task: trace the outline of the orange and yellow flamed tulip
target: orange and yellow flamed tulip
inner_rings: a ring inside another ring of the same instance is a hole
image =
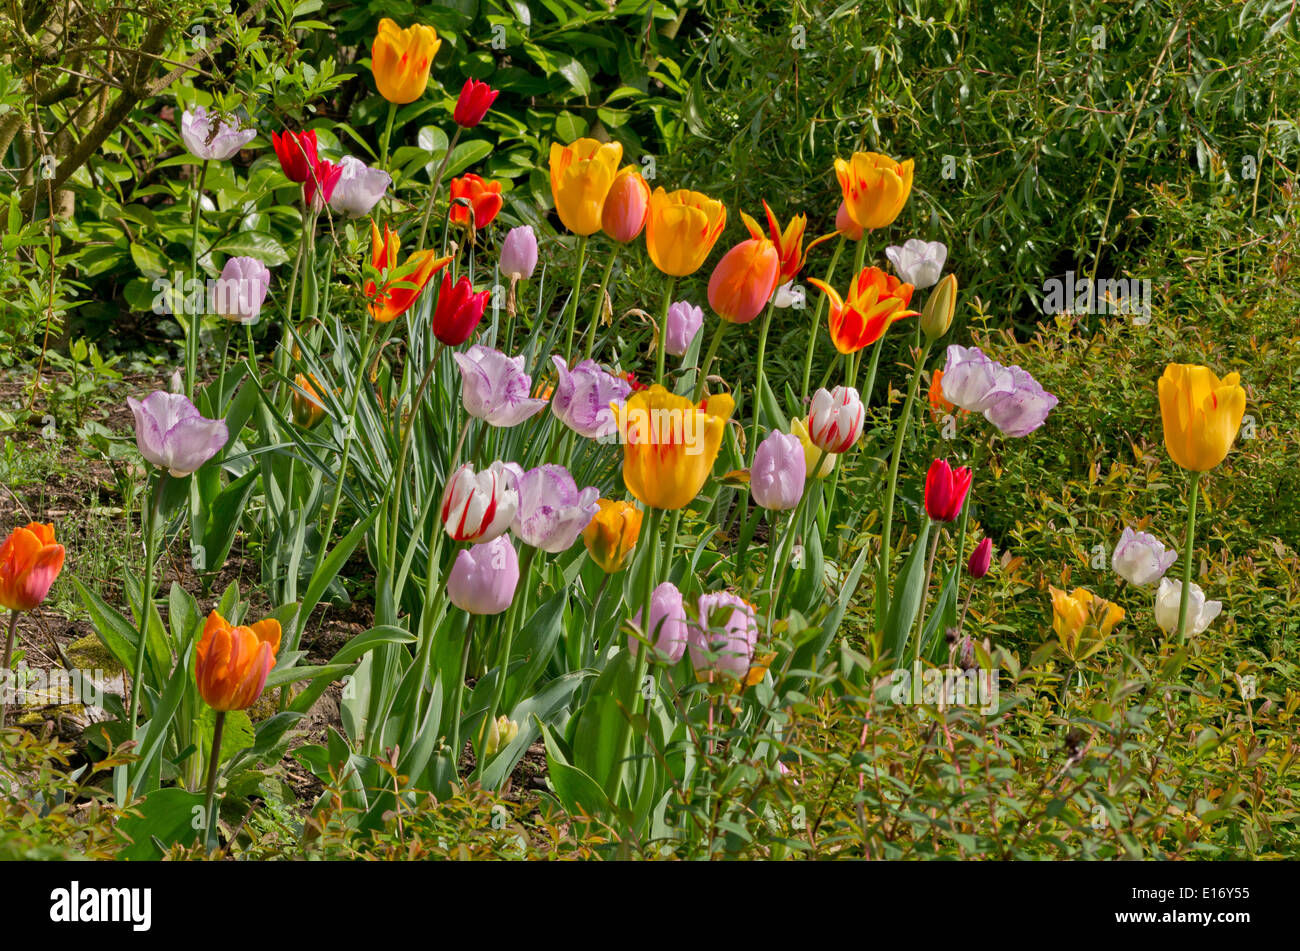
[[[708,298],[710,305],[724,320],[734,323],[746,323],[753,320],[767,303],[776,289],[780,273],[780,258],[776,246],[767,238],[760,236],[745,240],[728,251],[716,265],[708,285]]]
[[[852,282],[844,299],[835,290],[820,280],[810,279],[829,299],[829,324],[832,341],[839,353],[852,354],[878,341],[894,322],[919,313],[908,308],[914,288],[874,266],[863,268]]]
[[[1112,630],[1125,616],[1124,610],[1117,605],[1083,588],[1077,588],[1069,593],[1049,585],[1053,614],[1053,628],[1063,651],[1074,660],[1081,660],[1099,650]]]
[[[660,271],[670,276],[683,277],[692,274],[702,266],[723,231],[726,221],[726,210],[722,203],[697,192],[680,190],[669,193],[659,186],[652,194],[646,225],[646,245],[651,260]]]
[[[389,102],[399,105],[410,103],[423,94],[427,85],[430,69],[441,42],[434,28],[419,23],[403,30],[391,19],[385,18],[380,21],[377,34],[372,44],[371,68],[378,91]]]
[[[776,249],[780,260],[778,283],[784,283],[793,279],[802,268],[805,258],[805,250],[803,246],[807,220],[806,215],[800,214],[793,217],[783,231],[772,211],[765,200],[762,203],[766,214],[768,227],[768,236]],[[752,238],[758,239],[765,236],[758,223],[750,216],[741,211],[742,218]]]
[[[677,510],[686,507],[699,493],[711,473],[729,420],[734,410],[734,400],[727,394],[711,395],[697,405],[687,398],[673,394],[661,385],[656,384],[632,394],[624,404],[612,403],[624,449],[623,481],[634,497],[644,505],[665,510]]]
[[[215,609],[207,618],[197,650],[195,673],[196,682],[201,698],[216,712],[247,709],[260,698],[268,675],[274,664],[281,640],[281,626],[275,619],[266,619],[248,626],[231,626]]]
[[[377,322],[387,323],[403,315],[417,300],[431,278],[451,261],[451,256],[438,258],[433,250],[420,250],[412,253],[399,270],[397,266],[400,238],[387,224],[382,235],[372,220],[371,253],[372,266],[383,275],[383,284],[380,288],[373,279],[367,282],[365,292],[370,302],[370,313]]]
[[[64,563],[65,551],[63,546],[55,542],[54,525],[32,522],[25,526],[14,529],[0,546],[0,607],[12,611],[30,612],[44,601],[52,584],[59,574]]]
[[[592,559],[608,574],[616,573],[624,568],[638,540],[644,516],[643,510],[623,500],[602,499],[597,500],[599,509],[583,531],[584,543]]]
[[[553,142],[550,149],[549,166],[552,193],[557,213],[567,229],[580,236],[589,236],[601,229],[604,204],[617,175],[623,151],[622,145],[616,142],[604,143],[588,138],[580,138],[566,147]]]
[[[910,159],[900,163],[883,154],[871,152],[856,152],[847,160],[836,158],[834,165],[848,218],[861,229],[878,229],[890,225],[900,214],[910,194],[913,178],[913,161]]]
[[[1188,471],[1203,472],[1212,469],[1223,461],[1237,436],[1245,410],[1246,395],[1237,372],[1220,379],[1208,366],[1170,363],[1159,380],[1158,389],[1166,448],[1175,463]]]

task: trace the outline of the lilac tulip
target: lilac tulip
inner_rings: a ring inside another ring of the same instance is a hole
[[[342,169],[329,201],[331,209],[350,218],[357,218],[369,213],[384,196],[392,184],[392,177],[382,169],[369,167],[363,162],[351,156],[345,156],[339,161]]]
[[[982,413],[1000,399],[1013,392],[1014,386],[1011,373],[1005,367],[988,357],[975,347],[966,348],[954,344],[947,347],[947,355],[942,378],[943,397],[958,407],[976,413]]]
[[[503,242],[499,262],[499,270],[501,274],[515,280],[525,280],[532,276],[537,264],[538,254],[537,240],[532,228],[526,225],[510,229]]]
[[[1161,541],[1149,533],[1137,532],[1126,526],[1112,556],[1112,567],[1115,572],[1130,583],[1140,586],[1149,585],[1160,579],[1177,559],[1177,552],[1171,549],[1167,550]]]
[[[701,594],[698,603],[698,622],[690,627],[688,642],[692,664],[698,673],[716,671],[742,679],[748,674],[758,636],[758,630],[753,608],[736,594],[724,591]]]
[[[517,553],[508,536],[502,535],[488,542],[475,545],[459,552],[447,580],[448,598],[459,608],[473,615],[494,615],[503,612],[512,602],[520,577],[520,567]]]
[[[232,157],[258,134],[255,128],[242,129],[239,124],[222,120],[215,114],[209,114],[204,106],[199,105],[187,110],[183,113],[181,121],[181,137],[188,151],[197,159],[223,161]]]
[[[757,447],[751,469],[750,489],[755,502],[764,509],[781,511],[795,508],[803,493],[807,470],[807,464],[802,442],[796,436],[773,430]]]
[[[599,491],[595,486],[579,490],[573,477],[563,465],[546,464],[516,475],[519,503],[510,529],[527,544],[550,553],[558,553],[570,548],[598,510]]]
[[[632,390],[628,381],[605,372],[591,359],[584,360],[570,371],[562,357],[556,355],[551,358],[559,376],[552,401],[552,411],[559,420],[583,437],[597,439],[611,435],[617,431],[617,425],[610,403],[625,400]]]
[[[195,471],[224,448],[229,438],[228,428],[224,420],[212,420],[202,417],[197,409],[185,396],[156,390],[141,402],[129,397],[127,402],[135,418],[137,447],[149,463],[168,470],[172,476],[183,477]]]
[[[1049,413],[1058,404],[1058,398],[1045,390],[1029,373],[1018,366],[1007,368],[1012,380],[1012,391],[997,398],[984,411],[985,418],[999,429],[1004,435],[1012,437],[1023,437],[1033,432],[1044,424]],[[946,394],[947,377],[945,373],[943,381]]]
[[[227,259],[219,279],[209,289],[209,311],[229,320],[251,325],[257,321],[266,298],[271,277],[270,271],[262,261],[251,257],[240,256]]]
[[[524,356],[511,358],[494,349],[474,344],[465,353],[455,352],[453,356],[462,375],[462,399],[466,410],[471,416],[498,427],[513,427],[544,409],[547,400],[530,398],[531,378],[524,370]]]
[[[893,264],[898,277],[906,283],[912,284],[916,289],[926,289],[937,283],[942,273],[948,250],[943,241],[927,242],[916,238],[907,240],[902,246],[891,246],[886,249],[886,255]]]
[[[689,635],[687,620],[682,595],[678,588],[670,582],[664,582],[652,591],[650,610],[651,630],[644,635],[653,645],[653,658],[669,664],[676,664],[682,657],[687,647]],[[629,634],[628,639],[628,649],[635,657],[642,642],[637,636]],[[637,612],[632,623],[640,630],[642,623],[643,610]]]
[[[704,316],[702,309],[683,299],[674,303],[669,308],[666,322],[665,339],[665,352],[678,357],[684,356],[702,327]]]

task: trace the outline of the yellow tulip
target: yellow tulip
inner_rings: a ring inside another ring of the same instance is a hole
[[[422,95],[427,85],[430,68],[441,43],[435,29],[429,26],[417,24],[405,29],[399,28],[392,19],[382,18],[379,24],[378,31],[372,45],[371,69],[379,92],[389,102],[400,105],[412,102]]]
[[[1124,610],[1117,605],[1082,588],[1077,588],[1069,594],[1049,585],[1053,612],[1053,628],[1063,651],[1073,660],[1081,660],[1101,649],[1107,636],[1125,615]]]
[[[1166,448],[1175,463],[1187,470],[1202,472],[1212,469],[1222,462],[1237,436],[1245,410],[1246,396],[1236,372],[1221,379],[1208,367],[1188,364],[1169,364],[1160,379],[1158,389]]]
[[[661,272],[673,276],[682,277],[692,274],[701,267],[723,231],[726,221],[726,210],[722,203],[697,192],[680,190],[669,193],[659,186],[652,195],[646,225],[647,250],[652,261]]]
[[[804,450],[806,470],[809,478],[823,478],[832,472],[838,458],[837,454],[827,453],[818,471],[814,473],[813,469],[817,466],[818,460],[823,458],[823,450],[813,443],[807,428],[805,419],[801,418],[792,419],[790,426],[792,435],[796,436],[800,441]]]
[[[618,142],[602,143],[590,138],[581,138],[566,147],[553,142],[550,149],[549,168],[553,198],[558,215],[566,228],[577,235],[588,236],[601,229],[604,204],[618,172],[623,150]]]
[[[836,175],[840,185],[846,212],[854,224],[867,229],[885,228],[898,217],[910,194],[913,177],[913,161],[909,159],[900,163],[880,153],[856,152],[847,160],[837,158],[834,164]]]
[[[598,499],[599,509],[583,532],[584,543],[592,559],[607,573],[611,574],[622,570],[638,540],[644,514],[642,510],[623,500]]]
[[[686,507],[698,494],[711,473],[728,422],[734,409],[734,400],[727,394],[713,395],[696,404],[687,398],[673,394],[661,385],[657,384],[636,392],[623,404],[612,404],[624,446],[623,477],[628,490],[644,505],[665,510],[677,510]]]

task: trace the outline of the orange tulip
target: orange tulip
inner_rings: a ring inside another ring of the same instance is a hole
[[[647,217],[651,193],[648,185],[635,165],[629,165],[620,169],[606,197],[602,214],[601,228],[607,236],[620,243],[627,243],[635,239],[641,232]]]
[[[624,500],[597,499],[599,509],[583,531],[584,543],[592,559],[607,573],[616,573],[624,568],[638,540],[644,514],[642,510]]]
[[[232,626],[214,609],[207,618],[197,650],[195,673],[197,687],[204,701],[216,712],[247,709],[260,698],[268,675],[274,664],[281,640],[281,626],[275,619],[266,619],[249,626]]]
[[[804,213],[794,216],[783,231],[780,227],[772,211],[764,199],[763,206],[766,213],[770,239],[778,253],[780,262],[779,285],[792,280],[802,268],[805,257],[803,245],[807,219]],[[742,218],[752,238],[760,238],[764,236],[762,230],[754,219],[742,212]]]
[[[579,138],[566,147],[553,142],[550,149],[549,170],[553,197],[557,214],[567,229],[580,236],[589,236],[601,228],[604,204],[616,177],[623,150],[619,142],[604,143],[588,138]]]
[[[771,297],[780,275],[781,262],[776,246],[764,237],[755,237],[743,241],[725,254],[715,268],[708,284],[708,297],[711,307],[725,320],[735,323],[747,323],[756,317]]]
[[[294,420],[301,428],[308,429],[314,426],[324,417],[326,410],[320,399],[319,384],[313,373],[310,377],[299,372],[295,377],[294,383],[297,388],[292,392],[291,403]]]
[[[467,173],[461,177],[452,179],[450,186],[451,205],[450,218],[451,223],[479,229],[486,227],[494,220],[502,206],[501,183],[497,181],[487,182],[475,173]],[[456,199],[463,199],[469,202],[468,206],[460,203]]]
[[[660,271],[671,276],[683,277],[692,274],[702,266],[726,225],[726,210],[722,203],[697,192],[680,190],[669,193],[659,186],[652,194],[646,225],[646,245],[651,260]]]
[[[809,280],[829,297],[830,304],[829,321],[832,340],[838,351],[844,354],[854,353],[878,341],[892,323],[918,313],[907,308],[915,288],[873,266],[862,269],[850,286],[845,300],[834,289],[817,279]]]
[[[840,185],[846,214],[853,223],[862,228],[875,229],[886,227],[898,217],[910,194],[913,177],[913,160],[898,163],[884,154],[856,152],[847,160],[837,158],[834,164],[836,175]]]
[[[433,59],[442,43],[435,29],[419,23],[403,30],[392,19],[382,18],[372,45],[371,68],[378,91],[389,102],[400,105],[412,102],[424,93]]]
[[[401,240],[387,224],[382,237],[377,226],[372,222],[372,266],[384,276],[383,287],[377,287],[374,280],[367,281],[365,292],[369,300],[372,317],[379,322],[389,322],[403,315],[416,301],[431,278],[451,261],[451,256],[437,258],[433,250],[423,250],[412,253],[401,268],[397,270],[396,263]]]
[[[52,584],[59,574],[64,563],[65,551],[63,546],[56,543],[53,525],[32,522],[24,527],[14,529],[0,546],[0,607],[13,611],[31,611],[44,601]]]

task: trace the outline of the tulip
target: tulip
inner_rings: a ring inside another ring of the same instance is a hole
[[[44,601],[50,588],[60,573],[65,559],[65,548],[55,542],[54,525],[32,522],[23,527],[15,528],[0,546],[0,607],[13,612],[31,612]],[[9,669],[7,657],[3,670]]]
[[[344,156],[340,162],[341,171],[328,203],[335,212],[351,218],[356,218],[369,214],[392,185],[392,179],[389,173],[379,168],[368,167],[362,161],[351,156]]]
[[[748,675],[758,637],[758,629],[753,608],[739,596],[730,592],[721,591],[702,594],[698,601],[698,622],[690,627],[688,642],[691,661],[698,675],[715,672],[741,679]]]
[[[644,515],[642,510],[623,500],[597,499],[598,510],[583,531],[584,543],[591,558],[608,574],[616,573],[624,568],[638,540]]]
[[[281,624],[274,619],[269,618],[247,626],[232,626],[214,609],[206,620],[196,651],[195,679],[200,696],[214,711],[223,712],[248,709],[260,698],[267,676],[274,665],[281,641]]]
[[[865,410],[857,390],[851,387],[839,386],[829,392],[824,388],[818,389],[811,399],[807,428],[811,440],[820,449],[833,454],[842,454],[852,447],[861,435],[865,422]]]
[[[341,177],[343,170],[342,165],[318,158],[308,180],[304,185],[304,202],[315,212],[320,212],[331,199],[335,188]]]
[[[967,348],[954,344],[948,347],[945,365],[942,371],[944,397],[955,405],[971,412],[982,413],[996,402],[1014,391],[1011,373],[1007,368],[989,358],[976,347]]]
[[[465,352],[457,352],[452,355],[462,375],[462,400],[468,414],[493,426],[509,428],[515,426],[544,409],[547,400],[530,398],[531,378],[524,370],[524,359],[523,355],[512,358],[494,349],[475,344]]]
[[[603,144],[591,138],[580,138],[567,146],[551,145],[549,159],[550,182],[556,211],[566,228],[577,235],[588,236],[601,229],[604,204],[617,174],[623,151],[622,145],[616,142]]]
[[[480,543],[492,540],[506,532],[514,518],[519,505],[519,494],[516,487],[516,475],[498,460],[477,474],[469,462],[460,466],[449,479],[441,502],[441,518],[447,534],[454,540]]]
[[[485,741],[484,752],[485,756],[491,756],[512,742],[517,736],[519,732],[519,724],[509,718],[503,713],[494,720],[490,720],[488,726],[488,733]]]
[[[168,470],[172,476],[183,477],[195,471],[224,448],[230,437],[225,420],[210,420],[202,417],[197,409],[185,396],[156,390],[141,402],[128,397],[127,402],[135,417],[136,441],[139,450],[146,460],[152,464]]]
[[[1194,472],[1204,472],[1214,468],[1223,461],[1237,436],[1245,410],[1246,394],[1239,382],[1239,374],[1231,373],[1221,379],[1208,367],[1188,364],[1169,364],[1160,379],[1158,387],[1165,445],[1173,461],[1181,467]]]
[[[1027,435],[1043,425],[1051,409],[1057,405],[1058,398],[1044,390],[1030,374],[1018,366],[1014,365],[1006,369],[1010,375],[1012,391],[997,398],[984,412],[985,418],[992,423],[1006,436],[1021,437]]]
[[[772,210],[764,199],[763,205],[767,220],[768,230],[767,235],[777,251],[779,259],[779,274],[777,283],[788,283],[796,276],[802,268],[804,261],[803,241],[806,229],[806,215],[801,214],[794,216],[783,231],[779,225]],[[765,237],[764,233],[755,220],[742,211],[742,218],[751,237],[756,239]]]
[[[967,564],[967,572],[973,579],[978,580],[986,575],[991,565],[992,555],[992,545],[991,538],[985,536],[972,552]]]
[[[903,245],[887,247],[885,252],[901,280],[918,289],[926,289],[936,284],[941,276],[948,252],[946,245],[941,241],[929,242],[914,238],[906,241]]]
[[[463,275],[453,284],[450,272],[443,276],[432,324],[436,339],[449,346],[458,346],[470,337],[481,321],[490,291],[474,292],[469,278]]]
[[[664,342],[666,352],[678,357],[684,357],[702,326],[704,318],[703,309],[683,300],[673,303],[668,309]]]
[[[832,341],[839,352],[845,354],[855,353],[879,340],[894,322],[918,314],[908,308],[913,290],[912,285],[900,283],[896,278],[873,266],[864,268],[851,283],[846,296],[843,300],[834,289],[820,280],[810,279],[811,283],[827,295],[829,302],[829,324]]]
[[[836,212],[835,227],[837,233],[848,240],[860,242],[866,230],[851,219],[845,204],[842,200]]]
[[[466,80],[457,101],[453,114],[453,121],[462,128],[469,129],[478,125],[499,95],[499,90],[495,90],[487,84],[471,78]]]
[[[252,257],[238,256],[227,259],[216,285],[209,289],[209,309],[225,319],[251,325],[257,321],[269,288],[271,273],[262,261]]]
[[[513,600],[520,577],[520,569],[518,555],[508,536],[500,535],[490,541],[459,551],[447,580],[447,594],[454,605],[472,615],[495,615],[505,611]]]
[[[570,370],[562,357],[554,355],[551,360],[559,374],[552,403],[552,413],[565,425],[586,438],[598,439],[609,436],[618,429],[611,403],[624,400],[633,390],[625,379],[604,372],[593,359],[585,359]]]
[[[308,376],[298,372],[294,380],[295,388],[291,397],[291,404],[294,421],[302,428],[307,429],[314,427],[325,415],[326,410],[320,399],[319,384],[314,375]]]
[[[659,509],[676,510],[686,507],[697,495],[712,471],[728,421],[734,409],[734,400],[727,394],[714,395],[696,404],[684,397],[673,394],[656,383],[647,389],[636,392],[624,404],[615,407],[620,436],[624,444],[623,478],[628,489],[642,504]]]
[[[836,158],[834,165],[847,214],[854,223],[865,229],[875,229],[887,227],[898,217],[910,194],[913,176],[913,160],[899,163],[880,153],[855,152],[849,160]]]
[[[676,586],[666,581],[657,586],[652,593],[650,605],[650,631],[644,632],[642,622],[644,609],[638,611],[632,620],[633,625],[643,633],[645,640],[653,645],[652,656],[657,660],[670,665],[678,663],[686,650],[689,638],[689,630],[682,594]],[[635,657],[644,641],[634,634],[628,634],[628,651]]]
[[[1157,591],[1154,604],[1155,621],[1166,634],[1178,631],[1183,585],[1180,581],[1162,578]],[[1189,592],[1187,614],[1184,624],[1185,632],[1195,635],[1203,633],[1222,611],[1222,602],[1215,600],[1207,601],[1203,590],[1196,583],[1189,583]]]
[[[537,239],[531,226],[524,225],[511,229],[506,235],[501,249],[499,261],[499,272],[512,280],[525,280],[531,277],[537,265],[538,253]]]
[[[716,265],[708,284],[708,299],[712,308],[725,320],[734,323],[746,323],[758,316],[774,292],[780,272],[780,258],[776,248],[768,239],[760,237],[745,240],[728,251]]]
[[[925,486],[924,500],[927,513],[932,520],[942,522],[952,522],[958,517],[970,487],[972,476],[969,467],[960,467],[954,470],[946,460],[934,459],[928,471]]]
[[[942,369],[933,370],[931,386],[929,390],[928,397],[932,417],[937,421],[941,420],[946,416],[952,414],[957,407],[945,397],[942,383],[943,373]]]
[[[477,229],[485,228],[494,220],[502,206],[501,183],[496,181],[487,182],[475,173],[467,173],[459,178],[453,178],[450,184],[451,206],[449,215],[451,223]],[[459,199],[466,201],[468,205],[460,203]]]
[[[399,28],[392,19],[382,18],[372,45],[371,68],[378,92],[391,103],[400,105],[412,102],[424,92],[433,60],[441,44],[435,28],[418,23],[406,29]]]
[[[920,320],[921,329],[931,343],[943,337],[951,327],[955,314],[958,286],[955,274],[948,274],[939,284],[926,301]]]
[[[670,276],[683,277],[692,274],[702,266],[726,225],[726,210],[722,203],[697,192],[680,190],[669,193],[659,186],[652,194],[646,225],[646,245],[651,260],[660,271]]]
[[[1102,647],[1105,639],[1125,615],[1124,609],[1082,588],[1076,588],[1071,594],[1049,586],[1052,601],[1053,617],[1053,627],[1062,648],[1071,659],[1082,660]]]
[[[614,241],[625,244],[633,240],[641,233],[647,217],[651,192],[648,185],[635,165],[628,165],[619,170],[606,197],[602,213],[601,230]]]
[[[415,303],[432,277],[450,262],[451,257],[437,258],[431,249],[413,252],[399,271],[396,265],[400,244],[399,236],[386,224],[382,237],[377,226],[372,220],[371,227],[372,267],[384,277],[383,287],[379,288],[373,280],[367,281],[365,292],[370,301],[370,311],[376,322],[387,323],[403,315]]]
[[[773,430],[757,447],[751,469],[750,490],[755,502],[764,509],[778,511],[789,510],[797,505],[803,493],[808,465],[803,447],[798,437]]]
[[[241,128],[239,122],[227,122],[215,113],[209,114],[204,106],[198,105],[186,110],[181,117],[181,136],[186,148],[195,158],[205,161],[224,161],[235,155],[257,135],[256,128]]]
[[[317,139],[315,129],[299,133],[288,131],[272,134],[272,144],[285,176],[295,183],[305,183],[310,179],[317,164]]]
[[[597,502],[599,491],[595,486],[579,490],[571,473],[563,465],[545,464],[522,473],[517,479],[518,507],[510,529],[526,544],[553,554],[568,550],[599,510]]]
[[[1152,584],[1161,578],[1177,559],[1177,552],[1167,548],[1154,536],[1144,532],[1136,532],[1126,526],[1112,556],[1112,569],[1131,584],[1142,586]]]
[[[804,451],[806,471],[811,478],[823,478],[831,473],[835,466],[838,456],[832,453],[824,453],[821,448],[813,442],[809,434],[805,420],[801,419],[792,419],[790,426],[792,435],[799,439]],[[819,470],[813,472],[820,458],[822,460]]]

